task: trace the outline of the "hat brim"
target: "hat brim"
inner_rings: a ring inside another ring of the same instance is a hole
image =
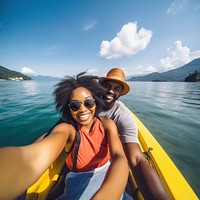
[[[129,84],[124,81],[114,78],[101,77],[99,80],[100,84],[105,81],[113,81],[121,83],[123,85],[123,89],[121,95],[125,95],[126,94],[130,91],[130,87]]]

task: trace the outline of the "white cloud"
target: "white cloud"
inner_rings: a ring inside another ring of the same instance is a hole
[[[148,65],[148,67],[144,69],[144,72],[149,74],[150,73],[157,72],[158,70],[154,67],[150,65],[149,67]]]
[[[21,69],[21,73],[26,74],[35,74],[35,72],[30,68],[24,67]]]
[[[138,76],[148,74],[159,71],[154,67],[150,65],[151,66],[146,66],[140,65],[134,68],[127,68],[126,71],[126,76]]]
[[[105,57],[107,59],[114,59],[119,58],[123,56],[128,56],[130,57],[135,54],[145,49],[150,41],[153,34],[151,30],[148,30],[142,27],[137,33],[137,22],[129,22],[129,23],[125,25],[121,28],[120,32],[118,32],[116,37],[109,42],[109,41],[104,40],[101,44],[99,53],[101,57]]]
[[[194,51],[190,53],[190,56],[191,60],[198,58],[200,58],[200,50],[196,50],[198,51]]]
[[[98,73],[98,69],[94,68],[91,68],[87,70],[87,73],[94,75],[97,75]]]
[[[185,64],[195,59],[200,57],[200,51],[190,52],[190,50],[187,46],[183,46],[181,41],[175,41],[174,44],[175,45],[173,48],[169,48],[167,49],[168,55],[167,57],[160,59],[160,64],[164,71],[167,71],[176,68],[180,67]]]
[[[175,0],[175,1],[171,3],[170,7],[168,8],[166,12],[168,13],[166,14],[170,14],[175,15],[185,7],[185,4],[189,1],[187,0]]]
[[[91,29],[96,25],[96,21],[89,21],[91,22],[87,22],[87,23],[83,25],[83,30],[86,31],[90,30]]]

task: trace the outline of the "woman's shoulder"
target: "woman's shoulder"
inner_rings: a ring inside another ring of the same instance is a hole
[[[73,127],[72,124],[66,122],[62,122],[55,127],[55,128],[60,127]]]
[[[58,133],[65,134],[68,139],[67,138],[67,143],[66,145],[71,147],[72,144],[74,140],[76,135],[76,131],[72,124],[66,123],[67,122],[63,122],[59,124],[54,128],[53,132],[56,133]]]
[[[108,128],[114,124],[114,121],[110,118],[108,118],[100,117],[100,120],[105,128]]]
[[[74,132],[75,130],[73,126],[71,126],[73,125],[65,122],[63,122],[55,126],[53,130],[52,129],[52,133],[59,132],[67,133],[70,134]]]

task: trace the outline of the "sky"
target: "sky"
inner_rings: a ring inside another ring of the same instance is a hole
[[[87,71],[94,75],[104,76],[112,67],[119,67],[124,69],[126,76],[134,76],[148,74],[154,72],[163,72],[180,67],[196,58],[200,58],[200,0],[121,0],[0,0],[0,65],[9,69],[21,72],[27,75],[43,75],[59,77],[63,77],[66,75],[74,76],[80,72]]]

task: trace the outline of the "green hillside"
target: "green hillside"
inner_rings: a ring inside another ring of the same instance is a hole
[[[0,66],[0,79],[9,80],[31,80],[31,78],[21,73],[16,71],[10,70],[2,66]]]

